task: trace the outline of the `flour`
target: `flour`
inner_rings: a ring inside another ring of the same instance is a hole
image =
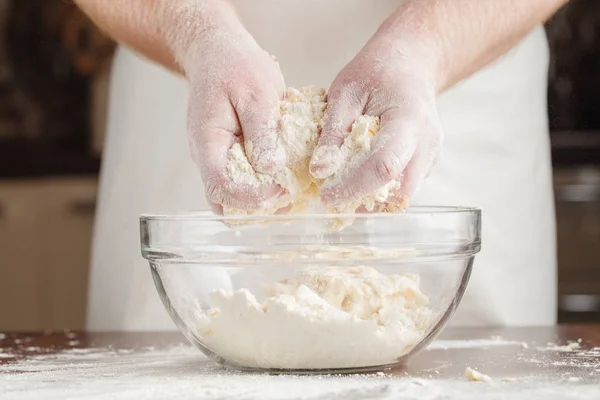
[[[368,399],[391,400],[403,399],[412,400],[468,400],[485,399],[497,400],[566,399],[600,399],[600,357],[590,358],[589,363],[595,363],[595,368],[578,368],[571,366],[555,365],[547,358],[549,354],[532,348],[530,356],[540,360],[535,364],[516,360],[517,354],[508,347],[494,349],[494,359],[485,351],[470,352],[473,356],[469,363],[494,370],[494,380],[488,384],[474,384],[464,378],[464,364],[450,362],[456,357],[462,358],[462,349],[480,343],[482,350],[490,339],[469,340],[444,340],[442,345],[435,341],[430,348],[441,348],[432,354],[417,355],[405,370],[393,370],[384,374],[332,375],[283,375],[251,374],[224,369],[208,359],[191,345],[177,345],[165,347],[123,348],[100,347],[62,350],[43,348],[44,352],[15,357],[21,350],[4,348],[0,353],[4,351],[15,359],[0,359],[0,398],[14,400],[62,400],[135,399],[186,400],[199,399],[212,400],[229,399],[252,400],[332,400],[336,399],[351,400]],[[448,367],[441,370],[442,375],[428,376],[427,369],[439,367],[440,362],[448,362]],[[576,353],[560,353],[560,360],[567,361]],[[500,363],[509,366],[505,372],[496,366]],[[423,359],[432,360],[424,364]]]
[[[230,362],[239,366],[278,369],[331,369],[391,365],[415,347],[425,336],[435,321],[433,313],[428,307],[428,298],[420,292],[418,275],[386,276],[369,267],[356,267],[350,268],[330,267],[326,268],[307,268],[293,278],[265,286],[266,299],[260,303],[254,294],[244,288],[231,293],[221,290],[211,293],[209,300],[211,308],[200,319],[198,331],[201,340],[209,349]]]
[[[319,190],[322,186],[327,187],[336,186],[353,175],[365,163],[372,151],[371,145],[380,128],[380,118],[372,116],[361,116],[353,125],[351,131],[347,134],[341,147],[341,168],[332,176],[324,180],[314,178],[309,171],[309,163],[319,139],[324,121],[326,109],[326,90],[313,87],[306,87],[300,89],[288,88],[274,117],[278,139],[286,152],[287,159],[286,168],[272,175],[258,173],[249,162],[248,156],[252,150],[245,148],[242,137],[238,137],[228,153],[227,174],[234,183],[248,185],[256,187],[267,184],[276,184],[285,189],[286,195],[261,210],[248,211],[224,207],[224,215],[267,215],[276,213],[279,209],[289,208],[288,213],[305,212],[311,202],[319,203]],[[370,212],[380,208],[385,211],[396,212],[406,207],[405,202],[389,205],[387,201],[401,185],[398,181],[393,181],[375,192],[355,201],[342,203],[334,207],[330,207],[328,211],[336,213],[353,213],[358,207],[363,206]]]
[[[572,352],[581,348],[581,347],[580,343],[576,342],[572,342],[565,345],[559,345],[551,343],[550,343],[545,347],[538,347],[537,350],[542,351],[546,351],[567,352]]]
[[[396,371],[388,374],[309,376],[251,374],[234,372],[220,368],[191,346],[183,345],[157,349],[151,348],[131,350],[105,348],[83,349],[79,352],[65,351],[53,354],[38,354],[6,364],[0,363],[0,398],[15,400],[62,400],[135,399],[186,400],[190,399],[291,400],[297,399],[314,400],[351,400],[368,399],[391,400],[403,399],[412,400],[473,400],[485,398],[494,400],[565,399],[600,399],[599,373],[581,375],[582,380],[575,382],[557,369],[540,371],[522,376],[516,381],[499,384],[474,384],[465,380],[457,368],[446,377],[426,378]],[[452,358],[450,352],[441,349],[440,359]],[[482,363],[487,357],[481,351],[482,358],[475,362]],[[499,376],[498,381],[507,380]]]
[[[486,348],[498,346],[518,346],[524,349],[527,344],[526,342],[501,340],[499,339],[474,339],[472,340],[438,340],[430,345],[427,349],[432,350],[438,350],[461,349]]]

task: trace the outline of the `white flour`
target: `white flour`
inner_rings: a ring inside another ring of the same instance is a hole
[[[255,295],[244,289],[232,293],[220,290],[212,293],[209,300],[211,307],[201,319],[198,330],[202,342],[211,350],[225,359],[239,366],[284,369],[312,369],[345,368],[386,365],[396,362],[398,358],[407,353],[423,339],[435,321],[426,296],[420,292],[418,275],[387,276],[367,267],[355,267],[351,268],[329,267],[302,270],[297,277],[264,287],[267,297],[263,303],[257,301]]]
[[[215,400],[225,399],[248,400],[290,400],[294,399],[317,400],[352,400],[367,399],[390,400],[435,400],[508,399],[512,400],[547,399],[600,399],[600,388],[594,376],[576,381],[563,373],[538,373],[534,375],[524,375],[513,381],[505,382],[503,377],[495,376],[492,382],[481,384],[466,381],[460,368],[445,378],[424,378],[415,376],[383,374],[335,376],[272,376],[261,374],[245,374],[224,370],[205,358],[198,350],[189,346],[175,346],[163,349],[146,348],[137,350],[100,348],[67,350],[57,354],[40,354],[28,356],[27,360],[0,365],[0,398],[10,400],[60,400],[139,399],[182,400],[194,399]],[[448,350],[438,350],[440,359],[452,358]],[[451,345],[449,341],[445,341],[451,349],[461,345]]]
[[[463,340],[438,340],[430,345],[428,349],[440,349],[442,350],[455,349],[488,348],[498,346],[518,346],[522,348],[527,348],[528,346],[526,342],[502,340],[494,338],[494,339]]]
[[[341,168],[335,175],[323,181],[312,177],[309,171],[309,163],[319,138],[325,117],[326,101],[326,90],[308,86],[300,89],[288,88],[284,99],[280,103],[276,119],[278,137],[287,154],[287,167],[273,176],[257,173],[249,162],[242,138],[238,138],[228,153],[227,173],[234,183],[255,186],[262,184],[279,184],[288,194],[266,209],[254,211],[247,211],[224,207],[224,215],[266,215],[275,213],[278,209],[290,207],[289,213],[298,213],[306,210],[310,202],[319,201],[319,187],[337,185],[352,175],[367,159],[371,152],[371,146],[374,136],[379,132],[380,126],[379,117],[362,116],[356,121],[347,135],[341,148],[342,158]],[[339,213],[352,213],[362,204],[369,212],[379,207],[385,207],[387,211],[397,211],[404,208],[405,204],[386,205],[386,202],[399,186],[399,182],[393,181],[378,191],[358,200],[333,207],[327,211]]]
[[[571,352],[580,349],[581,345],[577,342],[572,342],[565,345],[559,345],[551,343],[550,343],[545,347],[538,347],[537,349],[540,351],[550,351],[567,352]]]

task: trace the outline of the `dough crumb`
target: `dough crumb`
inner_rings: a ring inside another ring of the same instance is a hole
[[[465,376],[468,380],[478,382],[488,382],[492,380],[490,376],[481,373],[475,370],[470,367],[467,367],[465,371]]]

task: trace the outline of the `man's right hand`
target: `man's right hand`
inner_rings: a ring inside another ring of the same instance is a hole
[[[277,64],[256,42],[235,17],[235,21],[229,20],[222,24],[213,24],[189,43],[185,55],[180,62],[190,86],[188,113],[188,128],[191,153],[202,174],[207,196],[215,212],[222,213],[222,206],[243,210],[254,210],[265,208],[284,192],[278,185],[254,185],[233,182],[227,173],[227,154],[237,137],[242,138],[250,164],[257,172],[272,175],[284,168],[286,163],[286,152],[277,142],[275,113],[284,92],[284,80]]]

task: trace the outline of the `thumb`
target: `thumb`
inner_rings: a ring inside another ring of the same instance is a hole
[[[357,90],[350,89],[349,85],[339,90],[333,85],[328,95],[328,101],[327,112],[325,121],[320,138],[311,159],[309,170],[312,176],[317,179],[324,179],[328,178],[337,172],[341,166],[342,156],[340,149],[346,135],[351,129],[353,123],[362,115],[364,107],[362,100]]]

